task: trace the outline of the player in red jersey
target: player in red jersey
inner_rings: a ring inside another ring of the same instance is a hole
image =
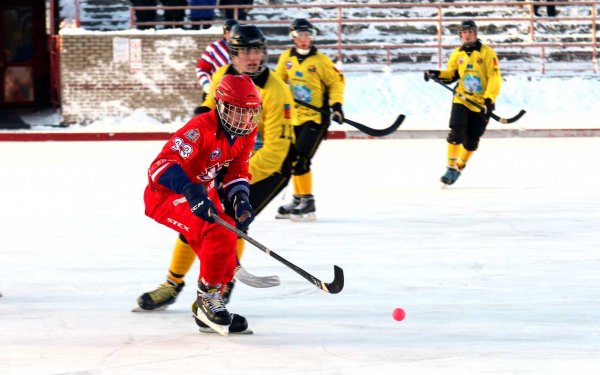
[[[251,175],[248,171],[250,154],[254,146],[261,109],[260,93],[252,81],[247,75],[226,75],[220,80],[216,90],[216,109],[194,117],[171,137],[148,170],[149,183],[144,194],[146,215],[183,235],[187,240],[200,260],[200,269],[197,298],[198,312],[197,318],[210,326],[230,326],[233,317],[226,309],[220,292],[221,286],[233,279],[236,262],[236,235],[221,225],[214,224],[213,215],[217,215],[241,229],[246,229],[255,216],[249,200],[249,183]],[[228,167],[221,182],[228,200],[234,208],[235,218],[226,215],[213,180],[223,167]]]

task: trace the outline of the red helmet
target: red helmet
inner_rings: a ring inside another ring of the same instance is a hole
[[[235,75],[227,74],[221,78],[216,88],[216,107],[223,126],[228,133],[232,135],[244,136],[252,132],[257,126],[260,119],[261,107],[260,93],[249,76],[245,75]]]

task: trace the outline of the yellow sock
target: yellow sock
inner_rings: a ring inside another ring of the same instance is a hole
[[[293,175],[292,178],[293,185],[293,189],[294,195],[300,195],[299,190],[300,192],[299,181],[299,176]]]
[[[461,146],[460,144],[454,144],[448,143],[447,148],[447,165],[450,167],[456,167],[457,163],[457,161]]]
[[[460,155],[458,161],[457,160],[457,165],[460,170],[464,169],[464,168],[474,152],[475,151],[469,151],[465,149],[465,148],[461,146]]]
[[[178,237],[174,246],[168,276],[169,279],[179,284],[183,282],[185,275],[189,270],[193,264],[196,258],[196,254],[190,245],[182,241],[180,237]]]
[[[298,193],[295,195],[308,195],[312,194],[312,172],[308,172],[299,176],[293,176],[295,177],[294,184],[296,189],[296,185],[298,190],[294,190]]]
[[[245,243],[244,239],[240,238],[238,238],[237,241],[237,245],[236,249],[237,253],[237,259],[240,260],[243,254],[245,247]]]

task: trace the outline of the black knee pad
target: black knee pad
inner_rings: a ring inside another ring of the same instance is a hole
[[[463,139],[463,136],[455,131],[453,128],[448,134],[447,139],[446,139],[448,143],[453,144],[458,144],[462,143]]]
[[[481,139],[477,138],[473,138],[467,137],[464,142],[463,145],[464,148],[468,151],[476,151],[478,147],[479,141]]]
[[[293,168],[293,175],[299,176],[308,173],[310,170],[311,161],[309,157],[304,155],[300,155],[296,163]]]

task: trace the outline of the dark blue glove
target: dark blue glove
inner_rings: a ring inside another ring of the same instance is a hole
[[[248,195],[244,192],[238,192],[234,195],[232,204],[234,208],[235,213],[235,217],[238,222],[236,226],[238,229],[243,230],[247,229],[250,224],[254,219],[255,215],[252,207],[250,203]]]
[[[426,82],[429,81],[430,78],[439,78],[440,72],[439,70],[426,70],[424,73],[424,79]]]
[[[332,117],[333,121],[335,121],[340,124],[342,124],[344,119],[344,114],[343,112],[341,103],[335,103],[331,106],[332,112]]]
[[[187,200],[190,206],[192,213],[202,219],[210,223],[214,223],[214,219],[210,216],[213,214],[216,214],[217,210],[215,206],[208,196],[206,189],[204,185],[198,184],[191,184],[183,190],[183,194]]]
[[[491,114],[494,110],[495,109],[495,105],[494,104],[490,98],[485,98],[484,101],[484,114],[488,120]]]

